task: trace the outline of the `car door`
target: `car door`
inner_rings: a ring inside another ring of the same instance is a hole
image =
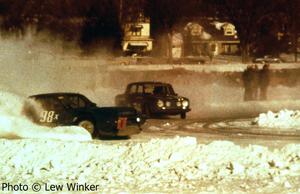
[[[141,113],[143,111],[144,101],[145,96],[144,93],[144,85],[142,84],[138,84],[137,87],[136,98],[135,96],[136,101],[134,102],[136,102],[135,109],[139,112]]]
[[[37,109],[38,111],[38,123],[45,125],[52,126],[60,125],[62,123],[61,118],[62,113],[63,111],[63,107],[61,103],[54,97],[48,97],[48,98],[40,100],[41,107]]]
[[[74,96],[67,96],[61,95],[63,96],[58,96],[56,99],[57,103],[54,110],[58,113],[57,119],[59,123],[59,124],[66,125],[72,124],[75,116],[75,110],[78,106],[78,97]]]
[[[141,103],[143,99],[142,100],[143,96],[143,86],[140,84],[133,84],[129,89],[128,93],[128,97],[131,105],[133,107],[139,112],[143,111],[142,110]]]

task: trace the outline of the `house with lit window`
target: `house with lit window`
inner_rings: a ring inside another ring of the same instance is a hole
[[[237,31],[235,30],[235,26],[232,24],[227,22],[223,23],[216,22],[212,24],[216,27],[217,31],[213,29],[214,30],[211,30],[212,37],[211,41],[216,45],[215,48],[219,49],[215,51],[215,53],[216,55],[221,54],[237,54],[239,51],[239,46],[240,42],[238,38]]]
[[[221,22],[215,21],[206,20],[199,22],[190,22],[186,25],[184,29],[185,41],[185,57],[190,55],[194,56],[201,55],[207,56],[226,55],[237,55],[239,52],[239,46],[240,42],[234,25],[228,22]]]

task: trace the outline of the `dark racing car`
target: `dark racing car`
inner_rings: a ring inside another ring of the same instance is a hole
[[[26,116],[30,118],[35,123],[52,127],[59,126],[79,125],[91,133],[93,137],[104,136],[115,136],[126,137],[140,132],[141,119],[134,108],[126,107],[98,107],[86,97],[77,93],[52,93],[48,94],[42,94],[30,96],[26,102],[23,110]]]
[[[175,93],[171,84],[159,82],[135,82],[128,85],[124,94],[117,95],[115,99],[116,106],[128,106],[133,107],[139,112],[149,117],[153,115],[180,115],[181,118],[184,119],[186,118],[186,113],[190,111],[190,104],[188,99],[184,97],[179,96]]]

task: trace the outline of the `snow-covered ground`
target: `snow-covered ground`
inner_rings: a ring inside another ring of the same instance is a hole
[[[261,127],[277,128],[290,129],[299,129],[300,131],[300,111],[296,110],[297,111],[290,110],[284,109],[286,110],[282,110],[277,113],[273,113],[272,111],[268,111],[270,112],[260,114],[258,118],[257,117],[255,122]]]
[[[90,137],[85,130],[77,127],[51,129],[34,125],[21,115],[22,99],[15,95],[5,92],[1,92],[0,101],[1,110],[0,115],[0,159],[0,182],[15,185],[23,184],[28,186],[28,190],[32,191],[32,185],[40,185],[41,193],[49,191],[51,185],[62,185],[63,191],[70,191],[67,187],[72,183],[93,185],[95,193],[101,192],[106,193],[116,193],[120,192],[139,193],[157,192],[162,193],[187,192],[197,193],[201,192],[220,193],[295,193],[300,192],[299,182],[300,178],[300,144],[288,144],[279,149],[272,149],[254,144],[244,147],[229,141],[212,141],[207,144],[199,144],[195,137],[153,138],[143,141],[133,141],[107,142],[98,140],[81,142],[77,140],[89,140]],[[179,126],[168,124],[161,126],[154,126],[149,130],[177,130]],[[2,192],[13,192],[12,188],[6,187],[2,184]],[[56,187],[53,191],[59,193],[60,189]],[[12,137],[16,139],[6,139]]]
[[[281,149],[272,151],[266,147],[254,145],[246,147],[241,147],[231,142],[225,141],[215,141],[206,145],[197,143],[196,139],[192,137],[176,138],[166,139],[153,139],[147,142],[135,143],[106,144],[98,141],[81,143],[72,141],[67,142],[43,139],[39,140],[26,139],[22,140],[0,140],[0,166],[0,180],[3,184],[7,182],[13,185],[22,183],[30,186],[35,183],[42,184],[41,192],[45,191],[47,185],[64,185],[64,191],[67,191],[67,184],[72,183],[98,185],[97,192],[110,193],[122,192],[135,193],[157,192],[162,193],[187,192],[236,193],[295,193],[300,192],[300,144],[287,145]]]

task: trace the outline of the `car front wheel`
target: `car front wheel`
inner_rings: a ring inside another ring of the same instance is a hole
[[[78,124],[78,126],[85,128],[91,135],[93,135],[95,130],[95,126],[93,122],[89,120],[81,120]]]
[[[180,116],[181,119],[186,119],[186,113],[181,113]]]
[[[142,114],[146,115],[148,117],[152,116],[151,115],[150,109],[148,105],[144,105],[143,107]]]

